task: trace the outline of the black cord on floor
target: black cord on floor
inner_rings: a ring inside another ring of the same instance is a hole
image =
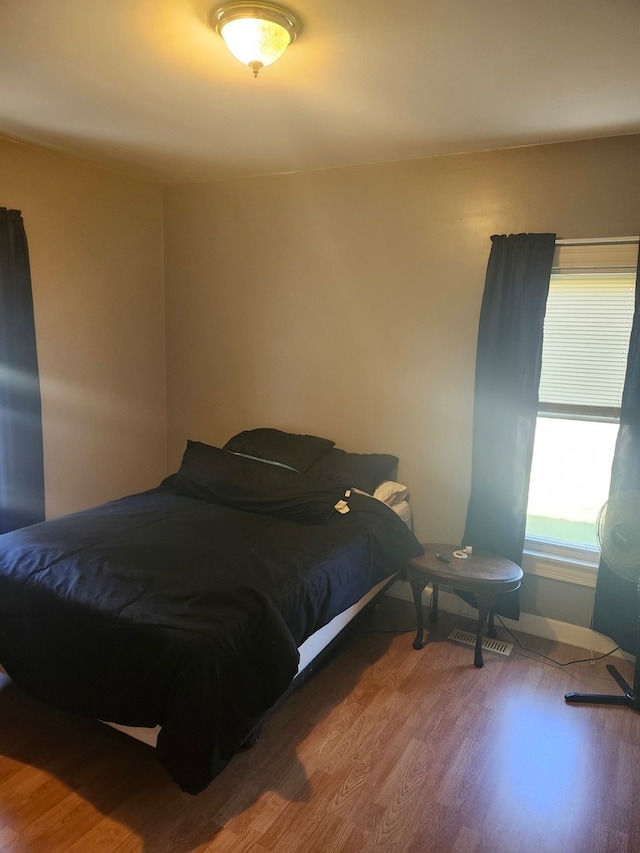
[[[567,662],[561,662],[541,653],[529,648],[525,647],[505,624],[502,619],[498,614],[494,614],[502,627],[510,636],[521,651],[528,653],[522,657],[535,656],[537,659],[560,668],[562,668],[579,663],[592,663],[608,657],[620,649],[620,646],[616,646],[610,651],[599,656],[572,660]],[[415,627],[407,629],[362,630],[362,634],[396,634],[415,633]]]
[[[568,661],[563,663],[532,649],[529,649],[522,645],[518,639],[504,623],[499,615],[495,614],[502,627],[510,636],[521,650],[527,652],[528,655],[534,655],[546,662],[561,668],[574,664],[586,662],[590,663],[604,659],[620,649],[620,646],[617,646],[608,652],[598,656]]]

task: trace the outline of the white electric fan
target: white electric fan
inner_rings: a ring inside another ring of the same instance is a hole
[[[572,703],[589,703],[619,705],[627,705],[635,710],[640,710],[640,492],[632,491],[624,491],[612,495],[600,510],[597,522],[597,534],[602,556],[612,571],[628,582],[636,587],[638,600],[638,625],[633,686],[629,685],[614,665],[607,665],[607,670],[621,688],[624,695],[610,695],[577,693],[573,692],[565,694],[565,701]]]

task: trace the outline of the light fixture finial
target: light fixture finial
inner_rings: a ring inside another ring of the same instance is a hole
[[[301,32],[302,28],[300,21],[293,13],[283,7],[264,2],[246,2],[240,0],[236,2],[229,2],[214,9],[211,14],[211,22],[213,27],[224,40],[231,53],[241,62],[249,66],[255,78],[263,67],[276,61]]]

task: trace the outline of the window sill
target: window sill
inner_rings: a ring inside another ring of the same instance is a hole
[[[599,555],[597,551],[556,547],[551,543],[541,541],[536,543],[529,539],[525,545],[522,570],[527,574],[573,584],[595,588],[596,583]]]

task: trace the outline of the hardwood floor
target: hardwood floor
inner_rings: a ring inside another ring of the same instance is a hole
[[[419,652],[411,648],[412,635],[386,632],[414,626],[415,615],[408,603],[387,598],[361,631],[344,644],[339,654],[269,717],[259,744],[238,757],[205,792],[193,798],[180,792],[157,763],[151,749],[98,723],[80,721],[38,704],[5,679],[0,690],[0,850],[78,853],[220,851],[299,853],[373,851],[423,853],[635,853],[640,849],[640,714],[625,707],[566,705],[563,696],[569,690],[614,693],[619,690],[606,671],[604,661],[560,668],[522,655],[516,648],[509,658],[487,651],[483,670],[473,668],[473,648],[446,641],[450,628],[472,626],[444,613],[429,645]],[[576,649],[520,635],[522,643],[563,662],[587,655]],[[632,679],[631,665],[615,660],[625,677]]]

